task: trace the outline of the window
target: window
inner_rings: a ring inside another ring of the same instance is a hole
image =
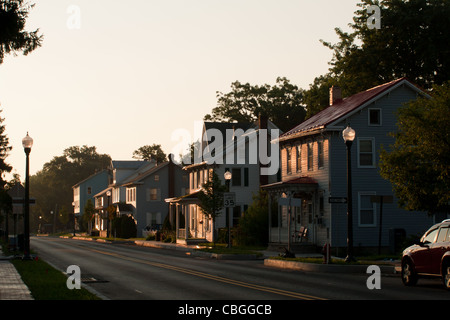
[[[129,202],[134,202],[136,199],[136,188],[127,188],[126,191],[126,201]]]
[[[324,166],[324,142],[322,141],[318,141],[318,168],[323,168]]]
[[[87,189],[87,193],[89,196],[92,192],[92,189],[93,188],[89,187]]]
[[[369,126],[380,126],[381,124],[381,109],[368,109],[368,117],[369,117],[368,121]]]
[[[436,237],[436,236],[438,229],[435,229],[426,234],[421,242],[425,244],[428,243],[433,243]]]
[[[296,148],[297,163],[296,166],[297,164],[296,170],[297,168],[297,172],[301,172],[301,145],[297,145]]]
[[[292,173],[291,166],[291,149],[292,148],[288,147],[286,149],[286,162],[287,174],[291,174]]]
[[[438,239],[437,237],[437,242],[443,242],[447,241],[447,235],[449,228],[447,227],[442,227],[439,232]]]
[[[232,171],[232,186],[241,186],[241,169],[239,168],[233,168]]]
[[[376,226],[376,204],[371,202],[371,196],[376,194],[374,193],[376,192],[361,192],[357,195],[359,196],[358,202],[359,208],[359,226],[363,226],[368,227]]]
[[[358,166],[362,168],[366,167],[367,168],[374,168],[375,166],[375,153],[374,146],[375,148],[374,138],[359,138],[358,141]]]
[[[155,175],[154,177],[154,181],[159,181],[159,175]]]
[[[159,201],[161,196],[160,193],[160,189],[158,188],[151,188],[147,189],[147,201]]]
[[[308,143],[307,151],[308,161],[307,166],[309,171],[313,170],[313,143]]]
[[[244,186],[249,186],[249,168],[244,168]]]

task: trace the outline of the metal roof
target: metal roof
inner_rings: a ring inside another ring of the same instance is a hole
[[[401,78],[375,87],[343,99],[340,101],[324,109],[310,118],[299,124],[299,125],[280,136],[279,141],[287,140],[296,135],[303,132],[306,132],[317,129],[321,129],[343,117],[362,106],[366,103],[379,96],[384,92],[398,84],[399,84],[403,81],[408,82],[411,86],[415,86],[410,83],[405,78]],[[419,90],[421,89],[415,88]]]

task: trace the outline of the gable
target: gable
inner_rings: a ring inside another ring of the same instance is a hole
[[[368,106],[378,100],[387,95],[394,90],[403,86],[407,87],[412,90],[417,94],[427,95],[424,92],[405,78],[401,78],[356,94],[340,101],[331,106],[329,106],[315,115],[301,123],[297,126],[284,134],[280,137],[279,141],[287,140],[316,131],[332,127]]]

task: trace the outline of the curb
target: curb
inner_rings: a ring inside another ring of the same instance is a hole
[[[294,261],[290,261],[274,259],[264,259],[264,264],[265,266],[281,268],[300,271],[314,272],[337,273],[367,273],[368,265],[349,265],[327,264],[321,264],[309,263]],[[376,265],[379,267],[382,274],[394,275],[398,274],[394,265]]]

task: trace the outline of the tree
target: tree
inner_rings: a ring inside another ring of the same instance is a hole
[[[278,77],[274,86],[267,84],[260,86],[247,83],[243,84],[238,81],[231,83],[232,90],[228,93],[217,92],[218,104],[213,110],[211,114],[207,114],[204,118],[205,121],[212,121],[241,122],[248,123],[256,121],[260,114],[265,115],[277,126],[283,131],[287,131],[302,122],[306,113],[302,103],[303,90],[292,84],[285,78]]]
[[[213,221],[213,241],[215,245],[216,236],[215,235],[215,223],[216,217],[220,215],[222,209],[224,204],[224,198],[223,193],[227,190],[225,185],[222,184],[220,179],[216,173],[213,170],[207,182],[203,184],[202,188],[198,195],[200,202],[198,205],[204,213],[210,217]]]
[[[266,246],[268,242],[269,229],[268,218],[269,211],[268,208],[268,195],[267,191],[260,190],[258,194],[253,195],[253,202],[239,220],[237,238],[238,244],[243,245]]]
[[[404,208],[410,210],[427,211],[431,214],[442,212],[449,212],[450,196],[450,131],[448,126],[450,122],[450,81],[441,86],[434,86],[431,100],[423,97],[409,103],[398,111],[398,132],[394,133],[395,143],[389,150],[383,149],[380,156],[380,172],[383,177],[391,182],[395,193],[399,200],[399,204]]]
[[[82,146],[73,146],[65,149],[62,156],[56,156],[50,161],[44,164],[43,169],[38,171],[36,174],[30,177],[30,195],[36,199],[36,204],[33,208],[32,215],[37,216],[42,216],[44,220],[48,220],[49,212],[54,209],[56,203],[60,207],[72,208],[73,196],[72,186],[98,171],[108,168],[111,162],[111,157],[106,154],[101,154],[97,153],[96,147]]]
[[[154,144],[152,145],[146,145],[141,147],[133,152],[133,158],[136,159],[149,161],[151,160],[155,160],[157,164],[167,161],[167,156],[164,152],[161,147],[161,145]]]
[[[82,230],[87,230],[90,234],[92,230],[92,222],[94,218],[95,212],[95,208],[92,200],[88,199],[84,208],[84,211],[82,216],[80,225],[81,225]]]
[[[3,123],[5,119],[0,116],[0,189],[4,189],[7,183],[4,179],[3,181],[4,175],[6,173],[10,173],[12,170],[12,166],[11,166],[5,162],[6,159],[12,149],[12,148],[9,144],[9,139],[5,133],[6,128],[3,124]],[[2,111],[4,110],[0,110],[0,114]]]
[[[311,86],[304,94],[309,116],[327,106],[328,92],[331,85],[339,85],[345,97],[404,76],[428,91],[435,84],[441,84],[450,79],[450,18],[450,1],[434,0],[416,0],[412,1],[394,0],[373,1],[369,0],[363,0],[357,5],[362,9],[356,10],[350,33],[335,29],[339,39],[338,43],[334,44],[321,40],[324,45],[333,51],[333,57],[330,63],[330,69],[327,74],[316,78]],[[369,29],[367,22],[371,14],[366,11],[370,5],[378,5],[381,10],[381,29]]]
[[[0,64],[3,63],[4,56],[11,53],[15,55],[20,51],[25,55],[26,55],[42,45],[43,36],[39,34],[39,29],[31,32],[24,31],[26,20],[30,11],[34,6],[34,4],[30,5],[27,1],[19,0],[0,0]]]

